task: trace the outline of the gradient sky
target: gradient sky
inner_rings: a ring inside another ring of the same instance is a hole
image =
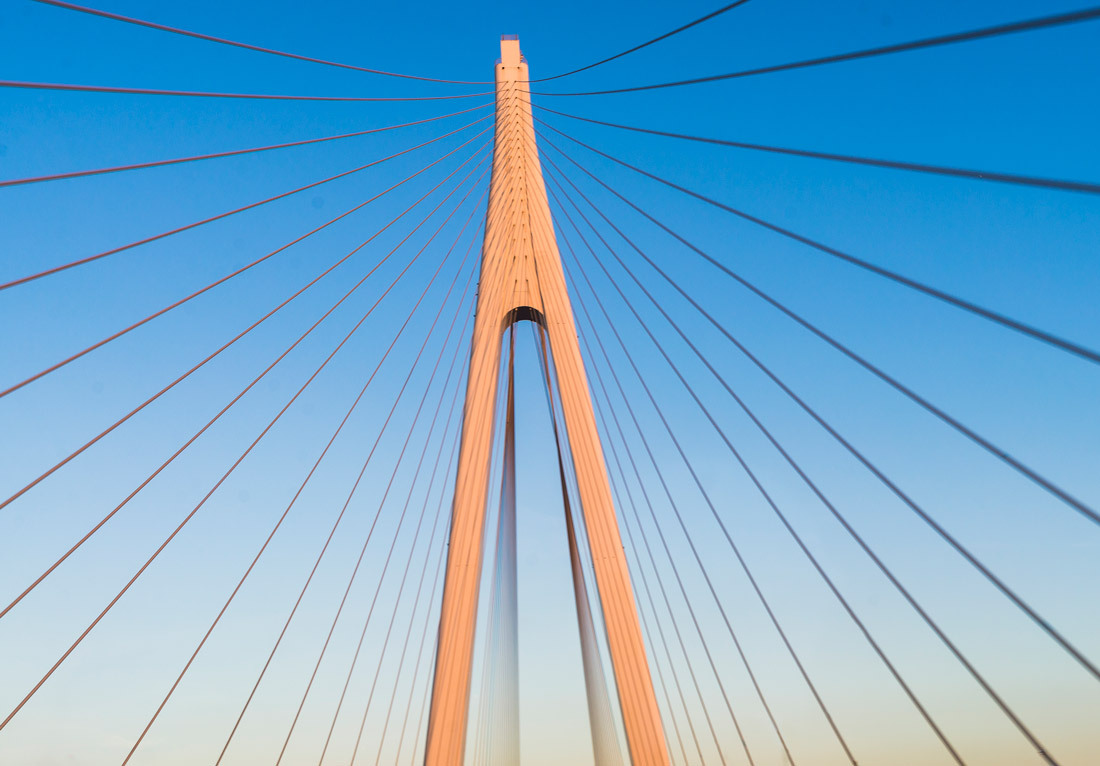
[[[408,493],[408,514],[325,762],[347,762],[369,694],[403,565],[414,550],[408,589],[428,561],[427,585],[411,626],[410,653],[435,615],[426,611],[442,530],[428,540],[451,485],[439,479],[428,487],[436,454],[446,466],[457,425],[446,416],[463,369],[472,294],[462,292],[475,265],[480,231],[476,216],[443,261],[485,187],[483,153],[456,174],[477,169],[457,196],[214,427],[0,623],[0,718],[15,705],[160,542],[199,501],[442,223],[443,216],[477,182],[469,199],[360,330],[133,588],[0,735],[0,764],[118,764],[175,678],[434,273],[443,264],[420,310],[132,763],[212,764],[453,282],[454,288],[343,523],[224,763],[273,764],[372,519],[378,526],[283,763],[312,763],[318,756]],[[536,104],[613,122],[783,146],[1086,181],[1100,179],[1099,22],[826,67],[624,96],[536,98]],[[1093,196],[897,172],[722,148],[545,118],[580,139],[653,172],[818,240],[1090,347],[1100,348],[1100,204]],[[1094,508],[1100,503],[1100,369],[724,214],[556,139],[552,140],[621,192],[706,251]],[[567,174],[649,255],[685,285],[727,328],[1094,661],[1100,661],[1100,529],[916,407],[632,212],[575,171]],[[1100,687],[811,421],[610,231],[599,229],[686,332],[1064,766],[1090,766],[1100,751]],[[715,3],[326,3],[102,0],[96,7],[291,52],[444,79],[488,80],[501,33],[518,33],[534,78],[576,68],[708,13]],[[796,547],[566,223],[564,232],[860,762],[919,766],[952,762]],[[446,177],[492,134],[479,137],[437,167],[358,213],[127,336],[0,400],[0,495],[6,497],[257,319]],[[0,293],[0,387],[4,388],[269,252],[418,170],[489,123],[388,163],[204,227]],[[0,189],[0,282],[69,261],[276,194],[419,144],[488,112],[355,139],[194,164]],[[272,144],[420,120],[488,102],[488,97],[414,104],[234,101],[0,89],[0,179],[46,174]],[[216,412],[400,241],[431,207],[420,207],[189,380],[0,513],[0,599],[5,604]],[[589,358],[593,394],[608,413],[596,371],[609,393],[757,764],[785,762],[609,371],[616,372],[799,764],[846,763],[584,282],[572,285],[612,360]],[[596,241],[587,237],[723,428],[969,764],[1033,765],[1038,759],[973,681],[845,534]],[[22,1],[0,3],[0,79],[213,91],[397,97],[481,92],[485,87],[411,82],[274,58]],[[564,530],[544,396],[525,329],[518,351],[520,673],[523,762],[527,764],[591,763]],[[558,91],[604,89],[749,68],[1080,8],[1070,1],[932,2],[755,0],[715,21],[593,71],[539,88]],[[692,663],[728,763],[746,762],[667,561],[657,554]],[[385,718],[412,599],[404,596],[356,763],[371,762]],[[422,393],[429,390],[392,490],[382,501]],[[401,706],[412,688],[413,722],[427,676],[398,678]],[[659,545],[633,477],[627,481],[650,541]],[[718,761],[709,733],[698,730],[707,763]],[[654,671],[670,672],[659,645],[650,645]],[[684,689],[696,725],[705,727],[693,689]],[[579,304],[578,328],[592,344],[596,336]],[[398,748],[391,732],[379,758],[389,763]],[[614,425],[602,435],[627,460]],[[687,683],[687,664],[674,648],[673,662]],[[636,568],[643,618],[652,620]]]

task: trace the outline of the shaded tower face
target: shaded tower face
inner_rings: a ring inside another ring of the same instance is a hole
[[[459,459],[425,761],[431,766],[455,766],[463,762],[487,501],[503,331],[518,319],[531,319],[543,325],[547,335],[590,548],[628,745],[634,765],[667,765],[668,756],[591,401],[538,156],[528,93],[528,70],[515,35],[501,39],[501,58],[496,67],[496,127],[493,166]]]

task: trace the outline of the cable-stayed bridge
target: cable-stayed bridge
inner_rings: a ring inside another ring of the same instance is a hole
[[[230,53],[245,62],[356,77],[354,91],[274,92],[90,82],[67,60],[71,79],[0,79],[15,130],[4,158],[0,310],[6,326],[0,396],[4,452],[0,496],[0,763],[141,763],[1050,764],[1082,766],[1100,761],[1100,396],[1098,168],[1085,158],[1065,173],[967,160],[942,162],[920,142],[910,156],[759,139],[723,126],[738,89],[809,71],[844,84],[845,71],[997,44],[1010,61],[1079,51],[1094,63],[1100,8],[1071,9],[840,50],[698,74],[692,59],[661,54],[768,5],[740,0],[569,69],[541,72],[509,34],[481,77],[361,65],[55,0],[28,0],[28,18],[118,31],[138,44]],[[211,150],[200,138],[230,116],[263,126],[270,109],[318,128],[312,134]],[[142,124],[156,138],[154,159],[105,132],[110,163],[65,165],[65,155],[113,108],[120,125]],[[1012,98],[1003,68],[976,71],[991,100]],[[1096,116],[1094,100],[1079,92],[1068,127]],[[303,109],[370,109],[368,126],[359,113],[304,118]],[[640,78],[630,61],[655,59],[665,77]],[[935,95],[966,112],[949,78]],[[823,198],[855,206],[813,217]],[[1058,133],[1035,140],[1057,156]],[[586,80],[615,66],[622,80]],[[46,151],[59,134],[70,150]]]

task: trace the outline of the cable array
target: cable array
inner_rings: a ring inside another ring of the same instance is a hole
[[[550,96],[592,96],[618,94],[717,82],[822,66],[992,38],[1088,22],[1100,19],[1100,8],[1093,7],[1075,11],[1045,16],[1032,19],[909,41],[900,43],[732,72],[665,82],[602,90],[560,93],[530,91],[533,95]]]
[[[948,188],[986,206],[1023,205],[1027,226],[1083,231],[1100,191],[1085,159],[1053,174],[981,161],[921,161],[927,151],[819,150],[820,143],[701,128],[691,121],[730,116],[726,86],[749,77],[778,101],[801,103],[797,83],[768,75],[819,68],[840,83],[856,63],[921,51],[926,60],[978,41],[1043,42],[1052,29],[1095,31],[1096,7],[694,77],[673,46],[728,44],[724,26],[774,13],[764,3],[730,2],[637,43],[512,88],[489,79],[431,76],[354,63],[256,44],[248,30],[227,37],[59,0],[39,0],[48,20],[181,38],[198,59],[219,50],[329,75],[398,79],[409,91],[232,92],[22,79],[0,80],[0,89],[106,104],[121,96],[154,96],[182,110],[242,101],[307,110],[346,102],[374,110],[360,125],[196,148],[29,170],[0,180],[8,200],[83,200],[102,193],[102,176],[169,185],[184,165],[203,183],[234,185],[230,157],[268,168],[278,159],[339,151],[338,173],[250,192],[247,204],[159,225],[126,211],[122,236],[82,251],[52,246],[50,230],[17,241],[0,274],[0,308],[14,327],[0,399],[10,453],[0,491],[0,538],[11,561],[0,584],[0,651],[13,658],[0,686],[0,762],[63,757],[40,727],[66,728],[61,698],[100,714],[110,744],[70,737],[90,762],[154,763],[168,747],[194,763],[423,764],[437,649],[459,634],[441,630],[460,451],[470,428],[465,405],[479,295],[494,294],[475,250],[502,247],[485,235],[521,204],[492,185],[507,152],[522,153],[525,224],[505,235],[559,250],[615,515],[609,523],[585,512],[579,446],[571,444],[551,318],[529,307],[503,318],[496,402],[486,402],[489,497],[479,572],[465,762],[514,765],[527,757],[521,731],[558,723],[527,716],[547,702],[524,683],[529,603],[520,576],[530,544],[568,557],[570,607],[554,619],[578,626],[577,668],[553,668],[585,707],[580,750],[596,766],[641,762],[627,731],[644,695],[624,692],[638,668],[617,677],[612,638],[626,619],[603,599],[599,534],[618,524],[669,763],[686,766],[896,762],[1088,764],[1095,734],[1073,728],[1100,715],[1100,666],[1089,598],[1100,505],[1076,466],[1096,449],[1084,436],[1046,400],[1007,406],[997,385],[964,391],[995,353],[1042,398],[1095,389],[1100,341],[1087,324],[1043,308],[1064,296],[976,290],[978,279],[953,281],[837,233],[861,220],[838,206],[827,234],[780,212],[804,173],[827,171],[841,186],[862,171],[890,189]],[[542,475],[523,467],[531,382],[552,441]],[[544,97],[593,97],[613,111],[627,92],[650,118],[602,117],[543,106]],[[734,171],[755,159],[781,167],[770,208]],[[667,75],[620,83],[605,66],[646,50]],[[1028,256],[1043,277],[1076,269],[1062,244]],[[562,534],[558,541],[524,539],[532,514],[549,509]],[[661,94],[699,84],[719,95],[668,110]],[[868,316],[913,333],[875,346]],[[308,190],[338,199],[334,215],[303,210]],[[550,242],[536,243],[530,208],[546,203]],[[533,139],[498,118],[533,109]],[[535,84],[582,76],[586,84],[552,93]],[[546,309],[537,258],[526,290]],[[94,404],[84,385],[94,378],[112,404]],[[181,273],[160,242],[192,258]],[[890,237],[903,235],[916,218],[891,222]],[[942,266],[957,255],[946,250],[925,255]],[[938,380],[921,369],[931,348]],[[218,247],[188,246],[193,231]],[[1083,258],[1082,285],[1096,276]]]

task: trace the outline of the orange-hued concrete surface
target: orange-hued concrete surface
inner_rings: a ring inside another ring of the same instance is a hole
[[[549,340],[595,573],[631,761],[638,766],[663,766],[669,762],[663,729],[653,687],[580,350],[537,153],[528,93],[528,70],[516,39],[501,39],[501,60],[496,67],[496,129],[493,165],[454,502],[425,760],[427,766],[457,766],[463,763],[493,431],[503,329],[518,318],[537,318],[545,327]]]

